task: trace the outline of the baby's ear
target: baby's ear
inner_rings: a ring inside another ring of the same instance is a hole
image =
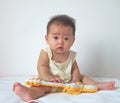
[[[73,43],[75,41],[75,37],[74,36]]]
[[[73,44],[75,40],[75,36],[73,39]]]
[[[75,40],[75,37],[74,37],[72,42],[71,45],[72,46]]]
[[[45,35],[45,39],[47,44],[48,44],[48,35]]]

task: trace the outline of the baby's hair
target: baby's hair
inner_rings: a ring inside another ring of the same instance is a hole
[[[49,34],[50,26],[55,23],[56,24],[61,24],[65,26],[69,26],[73,28],[73,35],[75,35],[75,28],[76,30],[75,23],[75,19],[67,15],[55,15],[57,16],[53,16],[50,20],[47,25],[47,34]]]

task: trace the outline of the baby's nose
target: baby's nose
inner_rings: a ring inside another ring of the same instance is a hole
[[[64,43],[63,39],[59,39],[58,43],[59,41],[59,44],[63,44]]]

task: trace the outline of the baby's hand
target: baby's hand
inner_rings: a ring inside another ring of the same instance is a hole
[[[51,78],[47,81],[51,82],[55,82],[64,83],[64,80],[61,79],[57,77],[53,77],[55,78]]]
[[[74,83],[79,82],[81,81],[77,78],[72,78],[70,81],[70,83]]]

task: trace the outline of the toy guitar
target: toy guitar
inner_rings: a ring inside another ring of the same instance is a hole
[[[81,94],[79,93],[84,92],[91,93],[99,91],[97,90],[99,89],[95,86],[91,85],[84,85],[84,84],[80,82],[72,83],[58,83],[54,82],[42,81],[38,79],[39,80],[35,79],[32,78],[25,81],[26,86],[27,85],[32,86],[44,86],[59,87],[64,89],[62,91],[67,93],[74,94]]]

